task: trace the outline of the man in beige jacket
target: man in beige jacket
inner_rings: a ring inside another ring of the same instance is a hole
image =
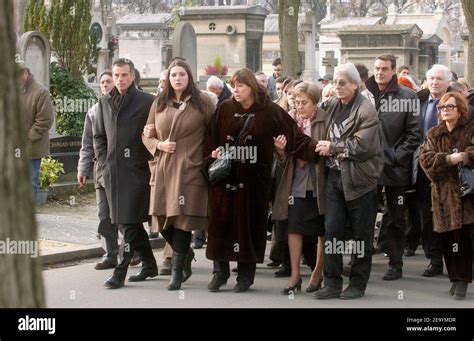
[[[23,100],[25,112],[27,116],[28,132],[28,138],[31,148],[33,191],[33,198],[35,198],[39,184],[39,173],[41,162],[41,158],[49,155],[49,131],[53,123],[54,117],[54,113],[49,91],[43,87],[40,83],[35,80],[29,68],[24,64],[20,64],[21,73],[20,78],[22,89]]]

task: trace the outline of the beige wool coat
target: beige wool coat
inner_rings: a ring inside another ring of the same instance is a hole
[[[203,102],[203,112],[201,112],[191,104],[190,97],[185,98],[183,105],[177,109],[173,106],[172,100],[168,102],[166,107],[162,112],[157,112],[157,102],[155,101],[150,110],[147,124],[155,124],[157,138],[149,138],[142,135],[142,140],[147,149],[153,156],[153,160],[149,161],[151,175],[150,180],[151,185],[149,215],[165,218],[184,216],[207,218],[209,214],[209,208],[208,185],[202,173],[205,138],[216,108],[207,94],[202,93],[201,98]],[[158,143],[167,139],[176,143],[176,150],[172,154],[157,150]],[[189,227],[184,230],[191,230]]]

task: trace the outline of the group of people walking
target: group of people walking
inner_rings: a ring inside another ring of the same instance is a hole
[[[405,193],[414,186],[420,198],[416,203],[425,235],[440,241],[452,287],[451,294],[462,299],[472,278],[472,234],[474,223],[474,195],[461,196],[458,184],[458,166],[474,168],[474,125],[468,121],[466,100],[460,95],[449,91],[450,71],[437,65],[428,72],[429,98],[418,107],[420,97],[397,82],[395,56],[383,55],[375,59],[374,75],[365,82],[370,97],[362,92],[362,80],[356,67],[352,63],[341,64],[334,72],[334,96],[321,104],[320,88],[312,82],[290,82],[291,94],[284,107],[273,102],[268,91],[249,69],[239,69],[231,78],[232,98],[215,100],[208,94],[197,89],[189,65],[181,58],[174,59],[168,67],[162,90],[156,98],[134,87],[134,64],[128,59],[115,60],[111,73],[115,87],[103,95],[88,117],[95,161],[95,177],[104,189],[100,201],[108,204],[111,229],[123,228],[124,237],[123,258],[105,284],[108,288],[119,288],[124,285],[127,270],[135,251],[142,258],[142,267],[138,274],[129,277],[129,281],[141,281],[158,275],[158,269],[143,224],[151,219],[151,225],[161,233],[172,249],[170,290],[178,290],[191,276],[194,253],[191,247],[192,231],[208,231],[206,257],[213,261],[213,276],[208,286],[209,291],[216,292],[229,281],[231,260],[237,262],[237,282],[233,291],[246,292],[255,281],[256,264],[264,262],[269,206],[272,202],[272,218],[287,240],[291,270],[289,283],[281,292],[288,294],[301,288],[300,264],[302,253],[313,271],[307,289],[319,299],[352,299],[364,296],[371,272],[374,229],[378,203],[384,194],[388,210],[386,217],[389,264],[383,280],[395,280],[402,277],[404,243],[407,223],[409,219]],[[351,239],[363,249],[352,257],[348,287],[343,290],[343,254],[335,247],[328,251],[328,243],[344,242],[347,228],[351,231]],[[215,159],[230,157],[230,172],[224,179],[216,183],[208,183],[206,171]],[[439,266],[440,258],[434,258],[428,269]],[[310,252],[304,246],[307,239],[313,240]],[[414,105],[401,108],[402,102]],[[222,150],[234,150],[230,156]]]

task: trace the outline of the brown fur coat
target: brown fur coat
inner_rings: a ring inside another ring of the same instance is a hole
[[[450,160],[450,155],[456,151],[462,153],[464,161],[463,165],[474,168],[474,123],[468,123],[467,120],[460,120],[455,128],[451,132],[447,129],[446,122],[442,122],[437,126],[429,130],[420,151],[420,164],[428,177],[432,182],[432,194],[433,226],[435,232],[446,232],[459,229],[464,225],[474,223],[474,195],[468,195],[462,198],[460,196],[460,192],[457,166],[452,164]]]

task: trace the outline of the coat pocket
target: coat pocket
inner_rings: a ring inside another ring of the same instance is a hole
[[[375,160],[371,159],[366,161],[360,162],[352,161],[350,165],[350,171],[352,182],[354,188],[365,188],[373,185],[377,182],[379,177],[379,173],[376,168],[375,164]]]
[[[149,169],[150,167],[150,179],[149,184],[151,185],[155,185],[156,181],[156,169],[158,161],[159,160],[150,160],[152,161],[148,161]]]

